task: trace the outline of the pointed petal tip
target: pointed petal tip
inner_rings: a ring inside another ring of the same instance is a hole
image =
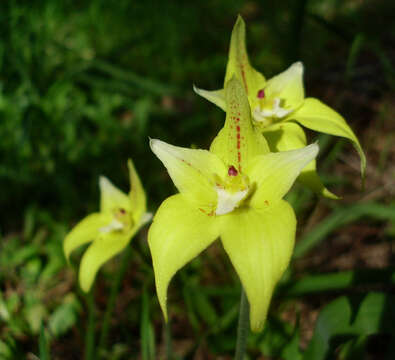
[[[304,68],[304,66],[302,62],[300,61],[298,61],[294,63],[290,66],[293,68],[301,74],[303,74]]]
[[[143,214],[140,221],[140,226],[143,226],[150,221],[151,221],[151,220],[153,216],[153,214],[149,212],[147,212]]]
[[[317,141],[305,147],[305,151],[308,152],[306,153],[312,157],[312,159],[316,157],[318,155],[319,151],[319,146]]]
[[[245,27],[245,23],[243,17],[239,14],[238,13],[236,22],[235,24],[235,28],[238,25],[244,25]]]
[[[161,141],[157,139],[149,138],[149,145],[152,151],[156,154],[156,150]]]
[[[134,169],[134,164],[131,158],[130,157],[127,161],[127,165],[129,169]]]
[[[108,188],[108,186],[110,186],[112,185],[109,179],[106,177],[102,175],[100,175],[99,178],[99,186],[101,190],[102,191]]]
[[[323,191],[322,195],[327,198],[333,200],[339,200],[343,198],[340,196],[338,196],[325,188]]]
[[[84,278],[80,276],[79,281],[80,287],[82,291],[86,294],[90,291],[92,284],[93,283],[88,283]]]

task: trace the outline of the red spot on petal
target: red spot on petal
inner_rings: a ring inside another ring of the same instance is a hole
[[[229,167],[228,172],[228,176],[237,176],[238,174],[238,172],[234,166],[233,165]]]
[[[264,89],[260,89],[257,94],[257,97],[261,99],[265,97],[265,93]]]
[[[267,205],[269,205],[269,204],[268,200],[266,200],[263,202]]]

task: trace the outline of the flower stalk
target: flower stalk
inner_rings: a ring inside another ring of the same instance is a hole
[[[245,292],[242,287],[241,293],[238,324],[237,333],[236,349],[235,354],[235,360],[243,360],[245,356],[248,335],[249,333],[249,305],[247,297]]]

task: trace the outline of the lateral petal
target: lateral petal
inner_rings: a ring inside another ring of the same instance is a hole
[[[222,89],[210,91],[198,88],[194,85],[193,88],[196,94],[200,95],[201,96],[207,100],[213,103],[219,107],[226,112],[225,93],[224,89]]]
[[[296,222],[293,210],[287,202],[282,200],[274,205],[269,207],[265,210],[241,209],[229,214],[223,224],[221,232],[222,243],[228,255],[240,278],[250,304],[250,323],[252,331],[262,331],[275,285],[280,279],[289,263],[294,245]]]
[[[277,97],[285,101],[285,106],[294,109],[298,108],[302,104],[305,94],[304,95],[303,74],[303,64],[300,62],[296,62],[287,69],[281,73],[273,77],[267,81],[265,88],[265,92],[266,96],[271,97]]]
[[[269,151],[268,145],[260,132],[252,126],[250,108],[246,94],[239,80],[234,77],[226,84],[225,91],[226,104],[227,110],[225,124],[211,145],[210,151],[218,156],[228,166],[232,165],[240,171],[244,171],[253,157],[265,153]]]
[[[67,261],[69,261],[70,254],[77,248],[82,245],[91,242],[99,236],[99,229],[109,224],[112,220],[112,215],[109,213],[94,213],[89,215],[79,222],[67,235],[64,240],[63,245],[64,253]]]
[[[214,241],[219,235],[219,225],[218,218],[206,214],[201,211],[185,198],[183,194],[177,194],[166,199],[161,205],[156,213],[148,234],[148,241],[153,262],[158,299],[166,320],[167,320],[167,312],[166,303],[168,286],[172,278],[176,272],[195,257]]]
[[[307,145],[307,142],[305,134],[302,128],[297,124],[293,122],[283,122],[264,128],[263,129],[263,134],[268,142],[270,148],[272,152],[286,151],[303,148]],[[297,180],[308,187],[317,194],[327,197],[327,198],[338,199],[338,197],[327,189],[323,184],[316,171],[316,161],[313,160],[303,168]]]
[[[360,156],[361,166],[361,174],[363,179],[365,175],[366,163],[366,158],[361,146],[356,136],[341,115],[317,99],[313,98],[306,98],[302,106],[294,113],[289,117],[294,119],[307,128],[317,131],[343,137],[350,140]]]
[[[215,206],[217,197],[215,190],[215,174],[221,177],[225,176],[227,170],[221,160],[215,155],[206,150],[184,148],[171,145],[156,139],[150,139],[150,145],[151,149],[162,162],[168,171],[170,176],[178,190],[195,203],[207,206]]]
[[[100,212],[110,212],[114,210],[119,208],[123,208],[128,211],[132,210],[131,209],[130,197],[126,194],[113,185],[110,180],[106,177],[100,175],[99,181],[99,185],[101,194],[100,203]]]
[[[303,168],[317,156],[319,149],[317,144],[312,144],[301,149],[267,154],[256,157],[253,161],[247,173],[252,183],[255,183],[256,190],[251,199],[251,206],[257,208],[266,208],[282,198],[289,190]]]
[[[123,250],[127,245],[134,234],[138,229],[137,226],[127,233],[113,231],[105,234],[101,234],[88,248],[81,260],[79,271],[79,281],[81,289],[85,292],[89,291],[93,283],[97,273],[101,266],[111,258]]]

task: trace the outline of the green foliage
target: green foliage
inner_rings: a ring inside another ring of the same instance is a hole
[[[365,336],[380,333],[385,333],[393,336],[395,332],[394,326],[395,316],[393,305],[395,299],[394,296],[385,294],[372,292],[366,295],[355,297],[341,297],[329,304],[322,310],[318,319],[313,337],[304,355],[303,359],[308,360],[318,360],[330,358],[334,356],[334,351],[338,343],[342,343],[349,338],[363,335]]]

